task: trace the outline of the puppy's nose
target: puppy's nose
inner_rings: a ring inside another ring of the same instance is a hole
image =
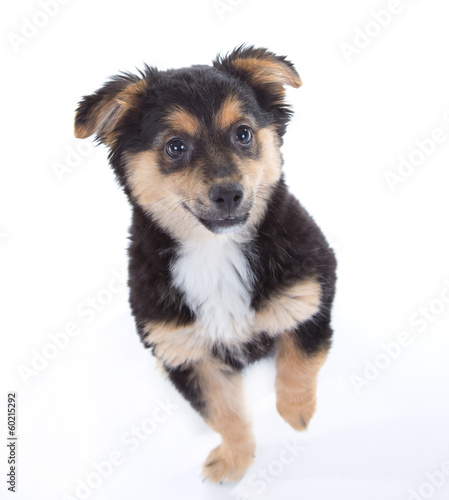
[[[227,215],[230,215],[240,204],[243,198],[243,187],[239,184],[234,184],[230,185],[217,185],[213,187],[210,191],[209,196],[214,205],[221,211],[226,212]]]

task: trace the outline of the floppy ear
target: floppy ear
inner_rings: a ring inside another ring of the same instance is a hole
[[[81,100],[76,111],[75,122],[75,136],[78,138],[86,138],[97,132],[97,136],[103,143],[109,143],[113,132],[118,123],[128,110],[135,109],[138,104],[138,97],[144,93],[146,89],[147,83],[145,79],[129,73],[125,73],[114,77],[100,89],[93,94],[85,97]]]
[[[223,58],[219,57],[214,63],[214,66],[242,79],[251,87],[255,90],[257,96],[262,99],[263,104],[282,110],[288,111],[284,104],[285,90],[285,84],[298,89],[302,84],[301,79],[292,63],[287,60],[284,56],[278,56],[268,51],[267,49],[241,46],[228,55]]]

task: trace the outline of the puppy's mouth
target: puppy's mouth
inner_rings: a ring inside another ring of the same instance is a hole
[[[248,218],[248,213],[243,216],[231,216],[224,218],[211,219],[199,217],[197,215],[197,219],[208,229],[215,233],[222,233],[233,232],[237,230],[245,224]]]
[[[249,217],[249,210],[242,214],[229,215],[225,217],[212,214],[198,214],[187,205],[185,203],[184,206],[199,222],[213,233],[220,234],[236,232],[245,225]]]

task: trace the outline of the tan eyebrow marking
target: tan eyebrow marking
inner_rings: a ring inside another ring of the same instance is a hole
[[[174,130],[178,131],[183,132],[189,135],[194,136],[199,134],[201,128],[201,124],[199,119],[183,108],[179,107],[175,107],[170,111],[168,116],[166,117],[165,122],[168,126]]]
[[[216,124],[219,129],[223,130],[227,130],[234,124],[240,120],[244,120],[244,114],[242,108],[242,104],[238,97],[234,95],[230,95],[232,96],[227,97],[220,109],[216,117]]]

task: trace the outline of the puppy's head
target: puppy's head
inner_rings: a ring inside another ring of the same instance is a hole
[[[256,225],[262,219],[272,188],[280,180],[282,160],[279,148],[291,113],[284,101],[286,85],[299,88],[301,81],[292,64],[266,50],[240,47],[226,57],[215,60],[212,66],[193,66],[189,68],[164,71],[146,67],[138,76],[126,73],[115,77],[94,94],[83,98],[78,107],[75,122],[75,136],[84,138],[96,133],[98,140],[109,147],[111,164],[132,203],[140,205],[155,221],[177,238],[186,238],[193,230],[217,233],[233,232]]]

